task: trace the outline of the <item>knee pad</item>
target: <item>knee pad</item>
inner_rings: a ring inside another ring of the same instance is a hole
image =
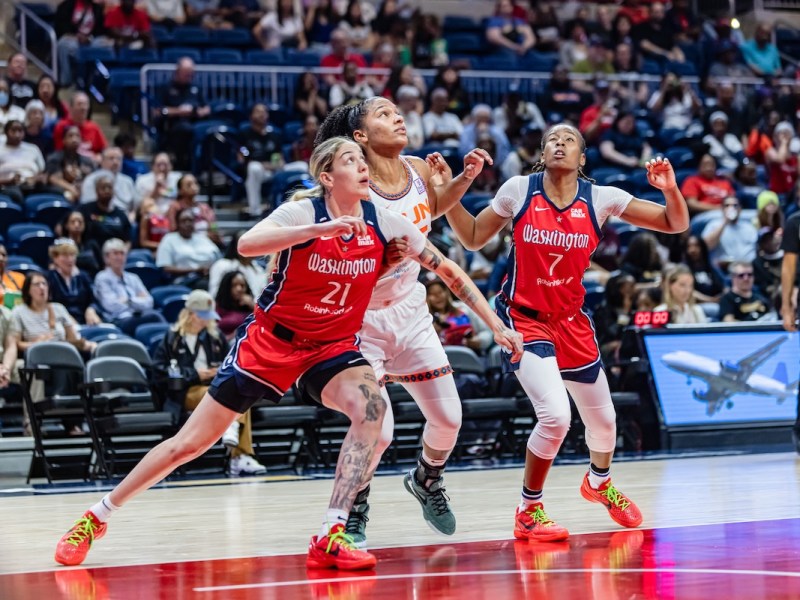
[[[545,459],[553,459],[557,454],[569,429],[571,421],[571,412],[569,402],[556,397],[565,392],[557,390],[544,395],[537,404],[537,423],[529,437],[527,448],[538,457]],[[553,402],[546,402],[551,395]]]

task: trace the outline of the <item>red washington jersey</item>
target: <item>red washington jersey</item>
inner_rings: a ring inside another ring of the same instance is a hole
[[[601,238],[600,228],[608,216],[622,214],[633,196],[617,188],[594,185],[583,179],[578,179],[575,197],[567,207],[560,209],[546,196],[543,185],[544,173],[536,173],[526,177],[513,177],[502,186],[491,203],[497,215],[513,219],[512,239],[506,276],[502,285],[502,292],[512,303],[545,313],[559,313],[576,312],[582,306],[585,293],[582,283],[583,274],[590,264],[590,259]]]
[[[426,241],[423,235],[404,217],[383,211],[368,201],[361,201],[363,217],[367,225],[367,233],[359,236],[318,237],[279,252],[267,285],[259,298],[255,317],[266,317],[290,329],[300,337],[324,342],[343,339],[355,334],[360,330],[365,312],[378,279],[386,246],[389,240],[407,235],[411,247],[417,255],[424,249]],[[283,226],[298,226],[332,221],[323,199],[317,198],[283,204],[267,218]]]

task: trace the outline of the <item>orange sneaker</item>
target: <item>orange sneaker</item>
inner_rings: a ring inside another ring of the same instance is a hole
[[[515,518],[515,522],[514,537],[518,539],[525,539],[532,541],[553,542],[566,540],[570,534],[567,529],[558,525],[548,517],[544,511],[542,503],[537,502],[529,506],[527,510],[521,512],[518,506]]]
[[[69,566],[79,565],[83,562],[94,541],[103,537],[107,530],[107,524],[98,520],[91,511],[87,511],[60,540],[56,548],[55,559],[58,563]]]
[[[580,490],[581,495],[589,501],[603,504],[607,508],[612,519],[623,527],[633,528],[641,525],[643,518],[637,506],[632,501],[613,486],[609,478],[597,489],[591,488],[588,472],[583,480]]]
[[[314,569],[331,568],[346,570],[358,570],[375,568],[377,560],[372,554],[357,549],[351,537],[345,533],[343,524],[336,524],[330,531],[328,535],[323,537],[313,536],[309,545],[306,567]]]

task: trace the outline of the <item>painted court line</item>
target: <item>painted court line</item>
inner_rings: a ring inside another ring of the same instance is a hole
[[[430,573],[424,573],[381,575],[319,579],[308,579],[291,581],[258,583],[223,586],[193,588],[194,592],[213,592],[252,589],[302,586],[318,584],[427,578],[462,576],[485,576],[523,574],[527,573],[548,574],[608,573],[613,574],[628,573],[641,574],[645,573],[664,574],[734,575],[800,578],[800,572],[749,570],[706,569],[656,568],[627,568],[623,569],[601,568],[590,569],[576,568],[566,568],[564,569],[522,569],[478,571],[449,571]]]

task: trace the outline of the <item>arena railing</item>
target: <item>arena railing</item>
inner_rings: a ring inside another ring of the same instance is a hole
[[[299,75],[308,71],[320,75],[341,73],[340,69],[316,67],[266,66],[245,66],[225,67],[223,71],[219,65],[197,65],[195,69],[195,83],[209,102],[224,100],[247,108],[257,102],[264,102],[291,108],[294,102],[295,88]],[[500,105],[505,95],[512,88],[520,92],[525,99],[536,99],[544,92],[552,74],[548,72],[511,72],[464,70],[460,72],[462,84],[474,103],[482,102],[494,106]],[[168,85],[175,69],[175,64],[144,64],[140,73],[141,104],[143,125],[150,125],[152,109],[158,107],[156,100],[159,90]],[[638,83],[643,82],[654,88],[658,86],[662,76],[643,74],[617,74],[605,76],[608,81],[616,81],[633,89]],[[735,86],[750,87],[763,84],[765,80],[755,77],[729,79]],[[430,88],[436,74],[435,70],[420,69],[419,72]],[[379,75],[388,76],[390,70],[366,68],[359,71],[363,75]],[[699,83],[699,77],[685,76],[683,80],[695,86]],[[572,79],[592,80],[593,75],[571,74]],[[792,85],[794,80],[780,80],[781,84]]]

